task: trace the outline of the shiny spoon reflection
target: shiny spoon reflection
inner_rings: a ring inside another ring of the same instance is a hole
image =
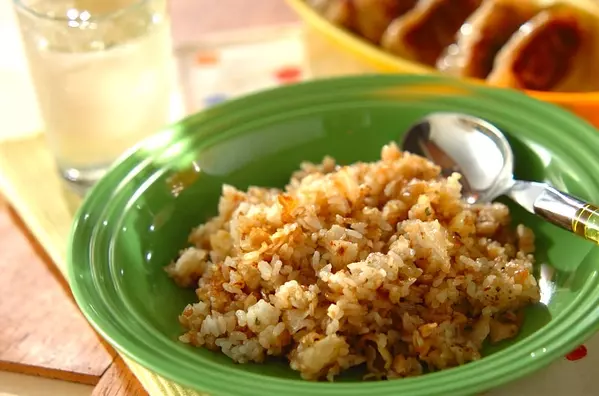
[[[598,244],[599,244],[599,208],[582,200],[560,191],[546,183],[515,180],[513,174],[514,158],[510,145],[502,132],[490,123],[472,116],[456,113],[432,113],[410,128],[404,137],[402,146],[403,150],[425,157],[440,166],[444,177],[458,171],[462,176],[463,195],[468,203],[489,202],[501,195],[506,195],[530,212],[539,216],[552,223]]]

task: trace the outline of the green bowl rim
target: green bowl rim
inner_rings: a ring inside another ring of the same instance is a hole
[[[76,301],[84,315],[96,330],[118,350],[152,371],[183,385],[202,391],[209,391],[214,394],[232,394],[221,389],[235,376],[235,387],[247,387],[254,392],[260,390],[262,394],[313,392],[317,394],[352,396],[372,391],[382,395],[390,395],[401,391],[416,395],[442,394],[446,395],[485,390],[533,372],[565,354],[599,330],[599,310],[595,309],[599,300],[599,280],[596,273],[586,281],[578,299],[593,303],[579,304],[566,315],[561,315],[553,321],[551,327],[542,329],[527,340],[526,351],[536,347],[539,355],[534,357],[535,365],[528,359],[513,360],[513,355],[522,354],[512,347],[466,365],[422,376],[393,381],[334,383],[312,382],[290,379],[280,379],[247,372],[242,369],[224,367],[204,360],[205,367],[194,366],[182,373],[175,369],[176,365],[186,363],[175,360],[170,362],[157,359],[155,351],[143,344],[138,344],[119,332],[112,319],[96,313],[87,299],[96,292],[77,281],[79,266],[74,264],[77,256],[93,261],[90,237],[81,223],[92,209],[110,210],[110,204],[130,178],[117,181],[116,170],[127,169],[129,176],[144,168],[171,146],[186,125],[218,118],[222,114],[269,109],[269,103],[283,95],[292,97],[318,87],[320,92],[338,92],[344,89],[359,87],[365,88],[378,81],[389,85],[435,84],[466,90],[502,101],[508,101],[560,120],[571,127],[569,134],[553,137],[562,139],[567,146],[578,147],[581,166],[593,164],[599,169],[599,162],[590,147],[599,147],[599,133],[590,125],[568,112],[554,105],[534,100],[519,92],[468,84],[455,79],[437,76],[391,75],[366,75],[357,77],[342,77],[309,81],[259,92],[223,103],[185,118],[137,145],[119,159],[104,178],[94,186],[77,212],[71,229],[67,254],[68,278]],[[158,145],[165,140],[169,144],[138,163],[136,155],[149,147]],[[594,193],[599,192],[599,175],[594,178]],[[86,246],[84,254],[75,252],[75,246]],[[575,133],[582,140],[587,140],[588,144],[576,142]],[[577,319],[577,328],[571,328],[570,321]],[[197,381],[201,373],[204,377],[202,381]]]

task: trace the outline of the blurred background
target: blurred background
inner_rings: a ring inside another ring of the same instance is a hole
[[[81,187],[79,176],[87,171],[88,154],[84,150],[83,160],[69,158],[65,147],[81,137],[86,139],[75,151],[98,147],[104,136],[85,135],[89,125],[106,121],[106,113],[96,121],[76,121],[77,111],[70,109],[60,125],[75,124],[77,137],[56,138],[61,132],[50,132],[54,114],[60,113],[72,92],[65,88],[74,74],[65,74],[55,59],[38,57],[42,47],[53,40],[62,43],[71,39],[41,30],[46,19],[26,10],[36,2],[0,0],[0,223],[0,395],[143,395],[147,393],[112,348],[99,339],[78,311],[62,274],[54,264],[62,254],[73,212],[89,184],[69,195],[69,183]],[[418,61],[426,42],[411,50],[382,42],[379,34],[355,21],[366,14],[379,30],[391,23],[384,6],[364,9],[348,24],[343,8],[329,9],[331,1],[267,0],[171,0],[151,2],[168,8],[152,10],[151,16],[160,15],[170,20],[166,37],[170,44],[163,58],[172,61],[173,84],[156,98],[168,102],[169,116],[128,141],[100,165],[104,168],[135,142],[174,120],[235,97],[275,86],[296,83],[308,79],[350,74],[390,72],[437,73],[434,67]],[[544,54],[549,58],[529,60],[528,66],[539,65],[541,71],[558,67],[561,61],[575,59],[565,66],[569,83],[536,90],[534,86],[518,86],[502,74],[496,84],[524,90],[530,95],[568,108],[592,123],[599,124],[599,99],[596,90],[596,46],[588,44],[594,36],[595,19],[589,17],[596,9],[596,1],[579,0],[574,29],[581,35],[558,43]],[[98,84],[97,91],[85,86],[87,99],[100,101],[100,91],[110,83],[92,80],[83,84]],[[570,365],[564,375],[588,381],[589,372]],[[531,43],[520,37],[520,42],[511,42],[513,59]],[[468,12],[449,35],[449,46],[457,32],[469,32],[462,27]],[[89,19],[80,11],[69,23],[85,24]],[[451,7],[464,3],[463,7],[478,7],[480,2],[455,1]],[[570,10],[558,11],[551,18],[571,17]],[[539,381],[553,377],[550,370],[536,376]],[[551,24],[547,18],[537,24],[540,31]],[[507,44],[516,29],[509,30],[502,44]],[[56,90],[42,94],[51,83],[56,83]],[[504,28],[513,15],[497,25]],[[68,60],[68,66],[77,65],[78,60]],[[534,387],[534,381],[518,387]],[[99,80],[106,70],[94,75]],[[141,71],[148,63],[136,65]],[[135,110],[135,102],[125,104]],[[394,20],[400,12],[391,11]],[[571,52],[570,58],[558,55]],[[157,51],[153,46],[148,53],[153,54]],[[333,6],[342,7],[342,1]]]

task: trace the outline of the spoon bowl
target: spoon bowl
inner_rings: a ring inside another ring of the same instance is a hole
[[[426,157],[441,167],[444,176],[448,176],[455,172],[461,173],[462,177],[464,198],[470,203],[491,201],[504,192],[507,187],[513,183],[513,155],[507,139],[490,123],[472,116],[453,113],[434,113],[414,125],[405,136],[403,142],[403,150]]]
[[[441,167],[443,175],[448,176],[456,171],[462,175],[463,196],[469,204],[492,201],[501,195],[507,195],[527,210],[561,227],[599,244],[599,207],[562,192],[545,183],[513,180],[514,156],[509,143],[505,136],[497,127],[482,119],[465,114],[446,112],[430,113],[411,127],[403,137],[402,147],[405,151],[424,156]]]

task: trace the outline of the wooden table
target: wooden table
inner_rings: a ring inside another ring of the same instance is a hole
[[[81,315],[74,302],[67,284],[13,210],[0,196],[0,319],[0,395],[99,395],[146,395],[145,390],[131,374],[112,348],[99,338]],[[200,39],[205,33],[292,22],[296,19],[281,0],[261,0],[252,2],[245,0],[171,0],[174,45],[189,44]],[[9,112],[18,112],[19,117],[4,122],[0,113],[0,126],[5,129],[30,128],[38,116],[30,94],[20,94],[23,88],[15,85],[14,90],[20,99]],[[0,0],[2,7],[0,13],[3,29],[8,29],[14,39],[16,30],[8,2],[13,0]],[[22,79],[28,78],[18,67],[0,65],[3,81],[13,80],[11,72]],[[2,54],[3,59],[22,55],[22,53]],[[4,101],[11,100],[5,91],[0,98]]]

